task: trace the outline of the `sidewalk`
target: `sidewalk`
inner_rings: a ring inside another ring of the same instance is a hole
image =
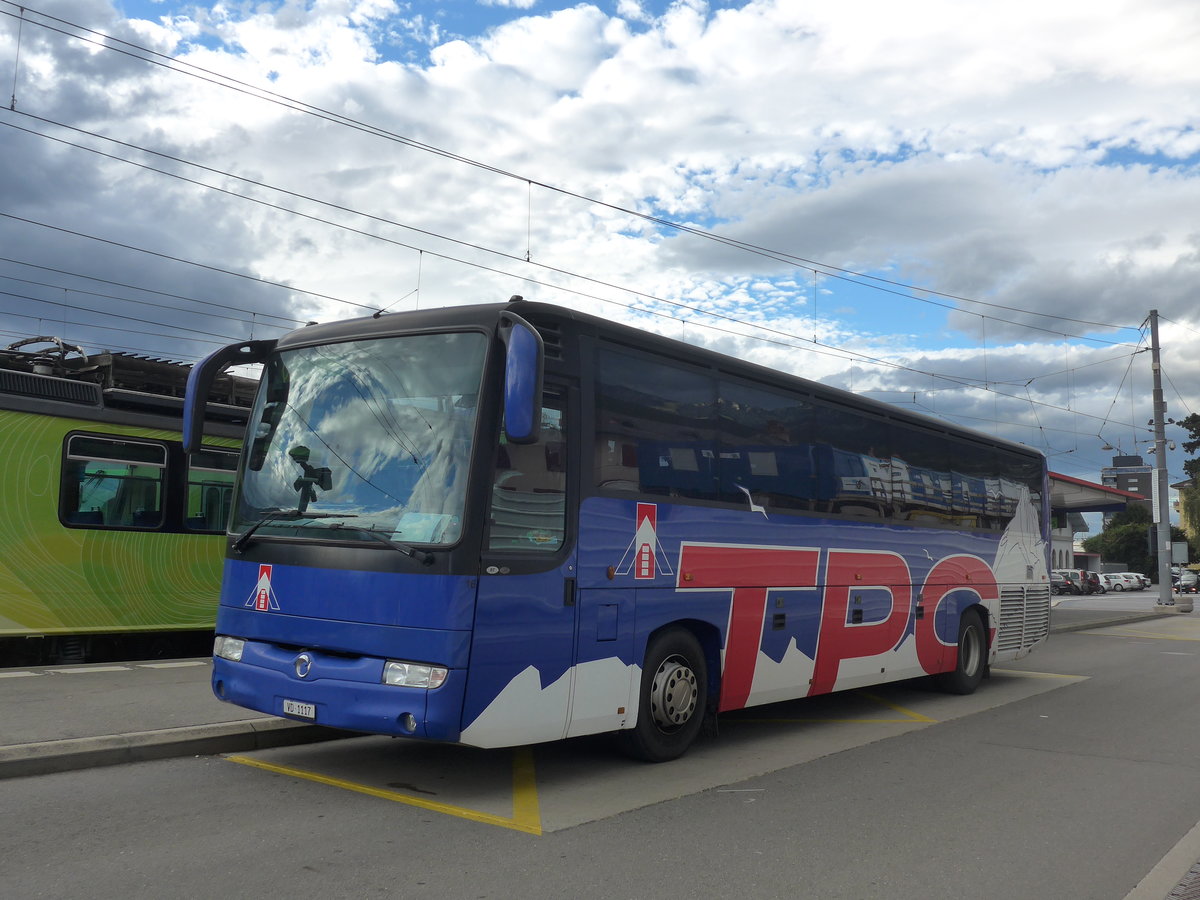
[[[343,737],[348,733],[264,715],[216,700],[210,689],[211,659],[132,662],[0,670],[0,779],[179,756],[236,752]]]
[[[0,670],[0,779],[171,757],[238,752],[346,737],[349,733],[260,714],[216,700],[210,689],[211,660],[192,659]],[[1176,608],[1156,605],[1157,595],[1141,592],[1120,596],[1057,598],[1051,612],[1051,633],[1056,633],[1174,615]]]

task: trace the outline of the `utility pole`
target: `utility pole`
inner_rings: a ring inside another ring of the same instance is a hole
[[[1165,435],[1166,409],[1162,386],[1158,321],[1158,313],[1156,309],[1150,311],[1149,318],[1150,323],[1153,385],[1153,418],[1155,461],[1154,478],[1156,505],[1154,516],[1157,526],[1157,566],[1159,586],[1159,604],[1169,605],[1176,602],[1173,595],[1171,576],[1171,541],[1166,439]],[[1179,612],[1192,612],[1192,600],[1185,595],[1181,595],[1176,607]]]

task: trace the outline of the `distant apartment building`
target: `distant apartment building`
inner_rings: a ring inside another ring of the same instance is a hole
[[[1113,456],[1112,465],[1101,469],[1101,485],[1142,495],[1142,500],[1128,500],[1129,505],[1143,505],[1153,516],[1153,467],[1147,464],[1140,455]],[[1104,521],[1106,527],[1114,512],[1105,512]]]

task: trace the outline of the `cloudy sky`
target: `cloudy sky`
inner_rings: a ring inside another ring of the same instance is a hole
[[[1200,6],[1192,0],[1011,0],[1007,3],[765,0],[758,2],[597,0],[572,6],[534,0],[339,0],[205,4],[144,0],[0,0],[0,343],[50,333],[74,343],[191,361],[228,341],[276,335],[306,321],[524,297],[583,309],[1025,442],[1047,452],[1052,470],[1095,481],[1117,448],[1148,453],[1151,400],[1148,312],[1159,310],[1169,416],[1200,410]],[[1171,480],[1183,478],[1179,452],[1171,456]]]

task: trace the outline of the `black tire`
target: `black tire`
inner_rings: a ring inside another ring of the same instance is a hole
[[[707,707],[707,663],[701,644],[692,633],[680,628],[673,628],[654,636],[648,644],[642,674],[637,724],[632,728],[618,733],[625,752],[632,757],[652,762],[664,762],[679,757],[688,749],[700,732]]]
[[[1124,588],[1121,584],[1115,582],[1112,589],[1118,592],[1123,592]]]
[[[959,632],[957,646],[957,663],[954,671],[935,675],[935,683],[939,689],[947,693],[964,695],[973,693],[982,679],[986,668],[987,652],[987,641],[985,629],[978,612],[973,609],[968,609],[960,617]]]

